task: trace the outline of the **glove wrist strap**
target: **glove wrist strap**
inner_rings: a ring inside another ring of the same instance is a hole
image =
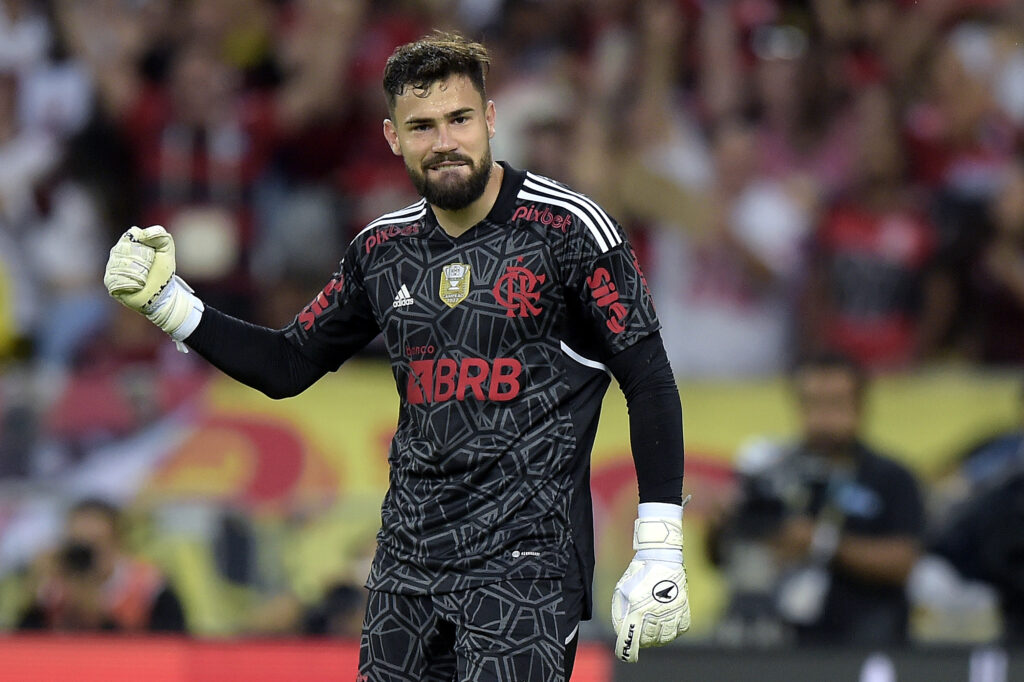
[[[659,503],[641,503],[638,508],[638,517],[635,522],[634,528],[633,549],[639,552],[650,550],[666,550],[681,551],[683,545],[682,528],[683,511],[691,496],[687,496],[683,501],[682,505]]]
[[[651,561],[677,564],[681,564],[683,560],[682,551],[679,547],[674,549],[643,549],[636,552],[634,560],[639,561]]]
[[[665,518],[636,519],[634,526],[633,548],[637,551],[651,549],[680,549],[683,542],[681,520]]]
[[[192,293],[192,289],[182,281],[185,290],[182,294],[187,302],[188,307],[188,311],[184,320],[177,328],[167,333],[175,340],[179,342],[183,341],[191,335],[195,330],[201,320],[205,307],[202,301]]]
[[[182,342],[193,332],[200,322],[205,307],[202,301],[194,295],[193,290],[178,276],[174,275],[144,312],[147,318],[167,333],[174,339],[179,350],[187,352]]]

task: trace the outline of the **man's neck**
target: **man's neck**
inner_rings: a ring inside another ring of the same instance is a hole
[[[474,202],[462,209],[456,210],[444,210],[432,205],[432,209],[439,224],[449,236],[457,238],[486,217],[496,202],[503,181],[504,167],[494,162],[488,181],[482,194]]]

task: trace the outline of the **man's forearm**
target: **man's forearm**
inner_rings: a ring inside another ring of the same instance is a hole
[[[325,369],[314,364],[286,339],[283,330],[275,330],[248,323],[207,307],[198,326],[184,342],[216,367],[231,377],[276,399],[293,396],[301,392],[326,373]]]
[[[637,474],[640,502],[682,503],[682,487],[684,464],[682,411],[677,388],[660,335],[656,333],[643,339],[610,359],[608,364],[619,383],[628,402],[631,447]]]
[[[851,534],[843,534],[833,559],[833,564],[836,569],[855,577],[874,582],[899,585],[904,583],[920,555],[920,544],[911,537],[896,537],[880,538]]]

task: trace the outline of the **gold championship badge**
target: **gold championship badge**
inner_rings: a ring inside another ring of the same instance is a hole
[[[471,277],[471,269],[469,264],[459,263],[445,265],[442,270],[439,294],[441,301],[453,309],[466,298],[469,292]]]

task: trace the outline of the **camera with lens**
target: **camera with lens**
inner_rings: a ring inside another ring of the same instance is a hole
[[[736,536],[748,539],[764,539],[774,534],[788,517],[795,515],[814,515],[826,501],[830,485],[837,473],[826,459],[798,447],[774,445],[761,445],[762,452],[742,454],[739,464],[742,491],[741,502],[734,516],[731,530]]]
[[[800,515],[812,515],[824,505],[837,472],[824,459],[796,444],[771,441],[757,441],[749,444],[739,452],[736,463],[741,492],[739,504],[716,534],[714,556],[731,586],[730,602],[716,634],[721,641],[736,645],[776,645],[784,642],[791,634],[779,617],[776,602],[776,591],[786,569],[777,560],[770,543],[788,519]]]

